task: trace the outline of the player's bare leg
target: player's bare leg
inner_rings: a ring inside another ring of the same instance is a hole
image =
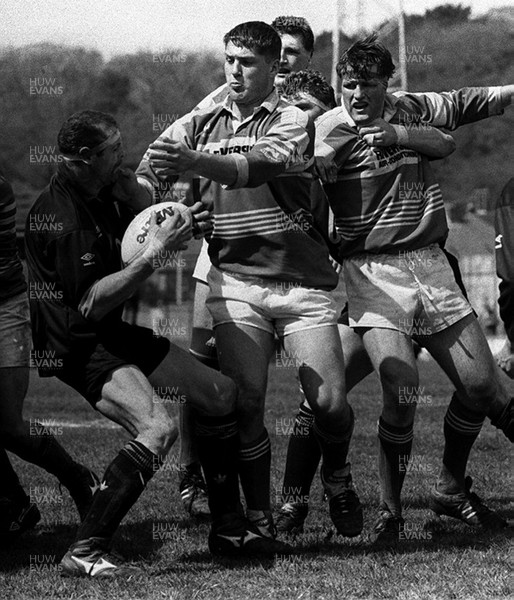
[[[375,527],[374,536],[375,540],[397,541],[403,524],[401,501],[401,492],[411,452],[413,437],[413,426],[416,407],[416,402],[402,403],[406,394],[405,389],[417,390],[419,381],[416,361],[411,340],[407,335],[393,329],[373,328],[360,330],[368,354],[381,381],[383,396],[383,407],[378,427],[379,453],[379,474],[381,493],[381,504],[380,515]]]
[[[270,333],[260,329],[237,323],[227,323],[217,326],[215,330],[219,361],[222,372],[235,381],[238,389],[237,413],[241,444],[240,451],[240,478],[247,505],[248,518],[264,532],[273,533],[270,505],[270,475],[271,453],[269,436],[264,424],[264,406],[268,374],[269,361],[274,349],[274,336]]]
[[[330,514],[338,533],[348,536],[358,536],[362,530],[362,508],[353,488],[347,456],[353,427],[353,412],[346,400],[344,373],[344,359],[338,330],[336,324],[298,331],[286,335],[283,340],[284,348],[300,362],[299,373],[303,391],[315,417],[314,430],[323,458],[321,476],[325,491],[329,499]]]
[[[301,530],[308,511],[308,501],[311,485],[321,457],[321,450],[313,432],[314,415],[309,406],[308,402],[304,400],[295,419],[293,430],[289,439],[282,491],[283,505],[280,510],[277,520],[277,530],[287,532],[292,532]],[[363,344],[361,337],[346,325],[338,324],[339,335],[344,352],[346,388],[346,394],[368,375],[373,372],[373,368]],[[290,494],[294,490],[294,495]]]
[[[492,403],[497,399],[502,387],[499,381],[497,368],[486,340],[476,318],[472,315],[468,315],[447,329],[424,339],[424,345],[448,376],[459,392],[453,396],[445,416],[444,427],[445,445],[442,468],[435,488],[432,493],[431,506],[436,513],[449,515],[460,519],[471,525],[478,525],[488,528],[497,528],[505,526],[505,521],[498,515],[486,507],[475,494],[468,492],[471,485],[471,479],[466,477],[466,469],[471,449],[480,432],[483,423]]]

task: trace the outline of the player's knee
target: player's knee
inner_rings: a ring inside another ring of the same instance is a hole
[[[178,428],[175,422],[172,418],[159,415],[159,417],[151,421],[148,425],[147,434],[152,440],[155,446],[159,449],[159,453],[165,454],[169,451],[178,436]]]
[[[264,401],[264,396],[261,390],[254,388],[251,386],[246,386],[244,387],[239,387],[237,398],[237,408],[239,413],[246,419],[251,419],[261,414]]]
[[[221,415],[226,414],[235,410],[238,395],[237,386],[231,379],[224,376],[218,388],[218,395],[216,403],[212,404],[213,413]]]
[[[484,378],[478,379],[469,383],[465,387],[465,394],[468,400],[473,406],[484,407],[493,402],[499,392],[498,385],[494,376],[490,378]]]
[[[331,387],[325,387],[319,390],[316,402],[318,408],[316,412],[322,417],[324,421],[339,421],[344,418],[347,412],[347,405],[345,392],[343,386],[335,385]]]

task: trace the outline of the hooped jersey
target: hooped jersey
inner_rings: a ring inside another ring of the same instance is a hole
[[[236,156],[238,172],[237,182],[230,186],[222,185],[204,178],[198,180],[197,192],[202,201],[214,207],[214,228],[209,245],[209,253],[212,263],[221,270],[268,279],[298,282],[306,287],[333,289],[337,284],[337,277],[330,264],[324,228],[311,209],[311,187],[314,180],[310,170],[313,160],[313,127],[307,116],[300,110],[287,104],[274,92],[247,118],[239,121],[232,110],[230,99],[195,110],[174,123],[159,139],[180,140],[193,149],[212,154]],[[146,155],[136,172],[143,184],[162,187],[162,178],[152,170]],[[268,178],[268,172],[276,173]]]
[[[342,105],[320,117],[316,122],[316,167],[323,182],[335,219],[336,228],[340,238],[340,258],[363,252],[378,253],[395,253],[399,251],[411,251],[434,243],[443,244],[449,231],[441,191],[426,157],[413,150],[395,145],[384,148],[371,148],[359,137],[358,130]],[[455,92],[423,94],[401,94],[397,97],[387,95],[383,118],[393,124],[422,126],[424,122],[451,129],[502,112],[500,88],[465,88]]]

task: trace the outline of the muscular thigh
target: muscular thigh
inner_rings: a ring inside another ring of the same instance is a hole
[[[441,332],[421,339],[420,341],[426,348],[446,373],[459,392],[478,400],[482,397],[490,398],[495,396],[498,386],[498,375],[496,366],[485,336],[474,315],[469,315]]]
[[[344,358],[337,326],[335,324],[315,328],[305,329],[288,334],[283,339],[283,344],[288,356],[293,356],[298,363],[300,380],[306,397],[314,412],[320,409],[335,409],[345,403],[345,391]]]

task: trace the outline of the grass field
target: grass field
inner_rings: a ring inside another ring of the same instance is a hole
[[[394,549],[373,546],[367,539],[377,512],[376,423],[381,404],[377,379],[370,377],[350,394],[357,420],[351,456],[355,483],[365,508],[365,534],[355,542],[335,536],[317,479],[311,495],[311,509],[304,533],[295,538],[300,554],[273,561],[212,560],[207,548],[208,523],[186,519],[179,502],[176,467],[178,447],[174,447],[163,468],[122,523],[117,540],[117,549],[146,570],[144,575],[128,581],[97,581],[61,579],[58,562],[72,540],[77,521],[76,511],[66,491],[60,495],[57,481],[38,469],[12,458],[26,489],[38,503],[43,518],[37,529],[21,538],[9,550],[0,552],[0,599],[61,598],[204,600],[222,600],[379,598],[412,599],[508,598],[511,593],[508,586],[509,530],[493,534],[476,531],[459,522],[445,518],[443,527],[432,520],[426,506],[426,495],[435,479],[442,453],[442,419],[452,388],[444,375],[431,360],[420,361],[421,381],[427,401],[418,408],[411,472],[407,476],[404,491],[406,521],[411,535]],[[112,426],[63,384],[53,380],[39,380],[33,372],[25,413],[26,418],[43,418],[76,458],[100,473],[128,437],[122,429]],[[477,490],[491,506],[510,518],[514,517],[510,477],[510,444],[487,422],[472,452],[470,471]],[[287,443],[283,428],[293,416],[298,403],[294,369],[271,367],[266,419],[273,446],[272,488],[273,502],[277,505]]]

